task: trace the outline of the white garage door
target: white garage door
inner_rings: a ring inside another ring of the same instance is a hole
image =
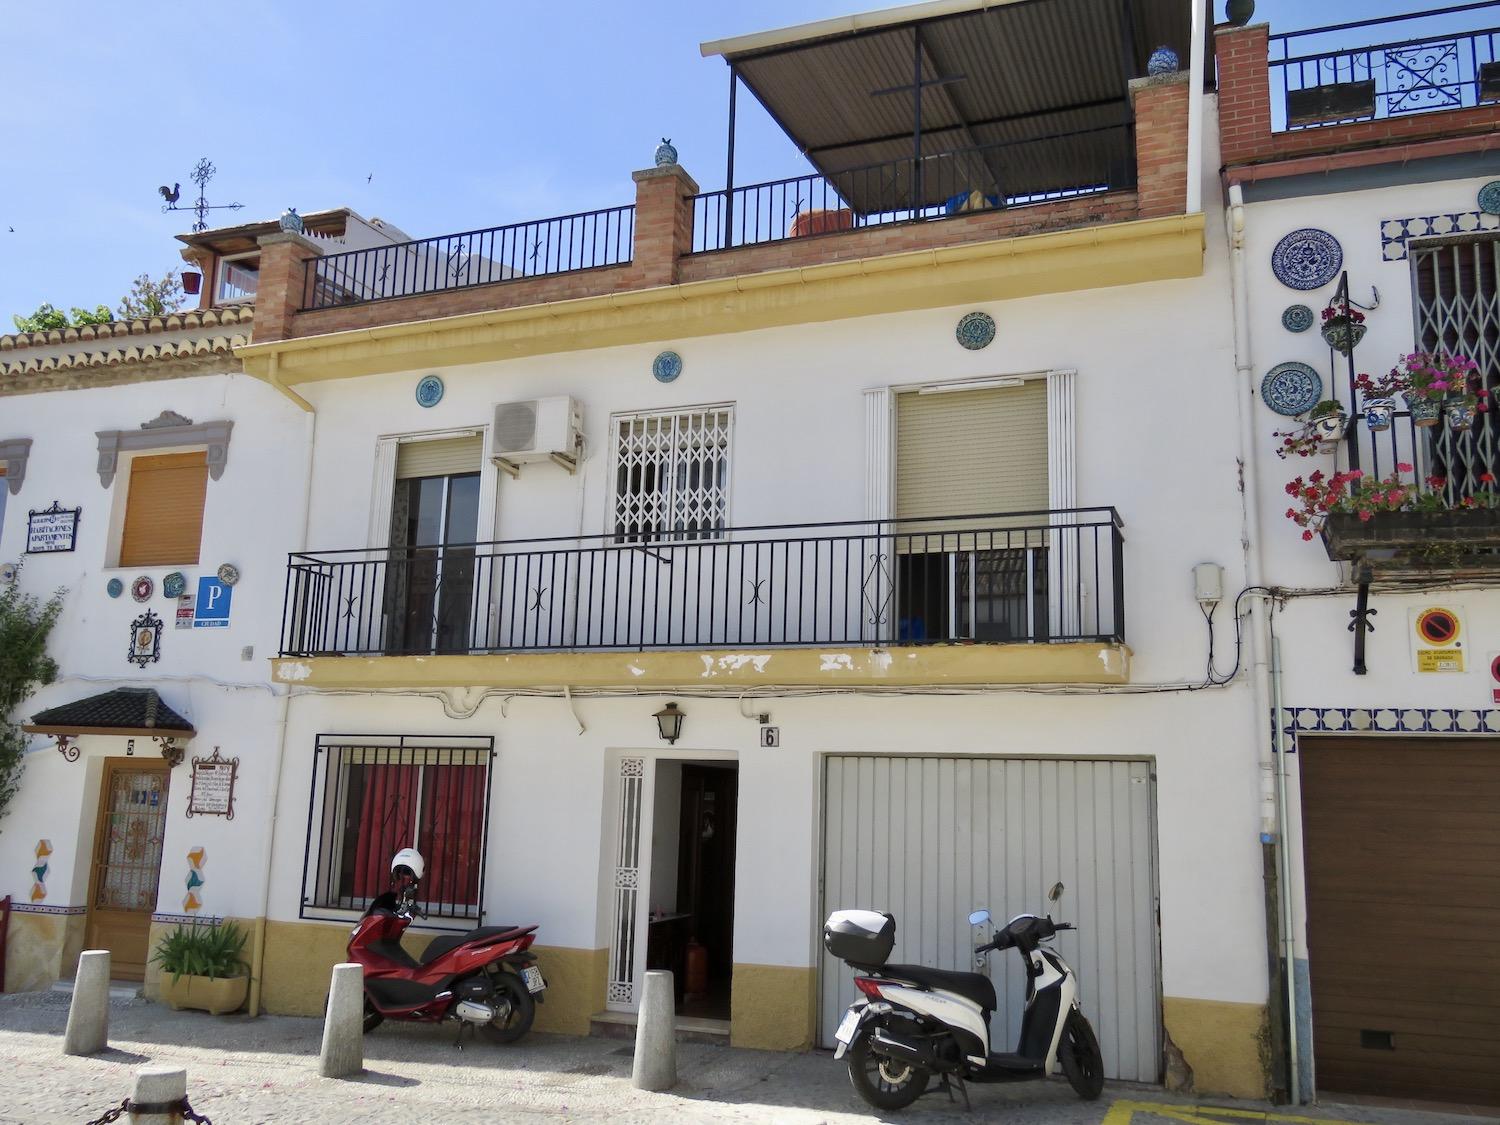
[[[823,890],[823,917],[839,907],[889,910],[897,920],[896,944],[891,961],[969,970],[980,935],[967,924],[969,911],[986,906],[999,921],[1027,911],[1077,923],[1078,932],[1059,934],[1056,948],[1080,976],[1082,1009],[1099,1033],[1107,1077],[1155,1083],[1161,1071],[1153,775],[1147,762],[930,757],[832,756],[826,761]],[[1018,955],[1007,951],[989,954],[990,970],[1003,1006],[994,1021],[994,1050],[1015,1050],[1026,976]],[[851,969],[824,953],[820,978],[820,1038],[826,1047],[854,993]],[[1046,891],[1059,880],[1067,887],[1059,908],[1050,910]]]

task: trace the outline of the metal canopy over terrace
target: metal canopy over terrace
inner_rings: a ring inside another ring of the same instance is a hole
[[[1186,61],[1191,35],[1192,7],[1178,0],[939,0],[700,45],[704,56],[723,56],[731,69],[728,177],[733,188],[735,89],[741,81],[857,214],[953,205],[977,191],[989,206],[1116,183],[1134,156],[1128,81],[1145,73],[1149,54],[1158,45],[1170,46]],[[855,172],[906,161],[911,174],[875,176]]]

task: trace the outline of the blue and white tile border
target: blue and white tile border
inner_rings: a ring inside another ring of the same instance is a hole
[[[1386,261],[1405,261],[1408,255],[1408,239],[1438,235],[1461,234],[1500,229],[1500,215],[1479,211],[1466,211],[1426,216],[1385,219],[1380,224],[1382,258]]]
[[[1296,735],[1317,733],[1344,734],[1435,734],[1468,735],[1500,734],[1500,710],[1485,709],[1367,707],[1293,707],[1281,709],[1280,730],[1293,737],[1287,752],[1296,753]]]
[[[86,905],[68,906],[52,905],[41,903],[32,903],[12,902],[11,911],[17,913],[61,916],[84,915],[87,911]]]
[[[168,913],[152,913],[151,918],[152,923],[183,924],[201,924],[217,926],[222,923],[223,918],[219,916],[202,916],[190,914]]]

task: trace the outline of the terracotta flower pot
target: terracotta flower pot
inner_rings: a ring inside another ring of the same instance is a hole
[[[181,283],[184,294],[189,295],[199,295],[201,288],[202,274],[194,271],[184,271],[181,276]]]
[[[174,978],[173,974],[164,972],[160,979],[161,998],[174,1010],[186,1008],[205,1011],[216,1015],[236,1011],[244,1004],[248,993],[249,976],[214,978],[186,975]]]

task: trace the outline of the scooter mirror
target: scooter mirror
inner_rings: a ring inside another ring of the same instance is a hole
[[[1063,883],[1059,881],[1053,885],[1048,894],[1049,901],[1056,903],[1063,895],[1065,891],[1065,887]]]
[[[986,909],[981,909],[971,913],[968,920],[970,925],[980,925],[991,921],[991,913]]]

